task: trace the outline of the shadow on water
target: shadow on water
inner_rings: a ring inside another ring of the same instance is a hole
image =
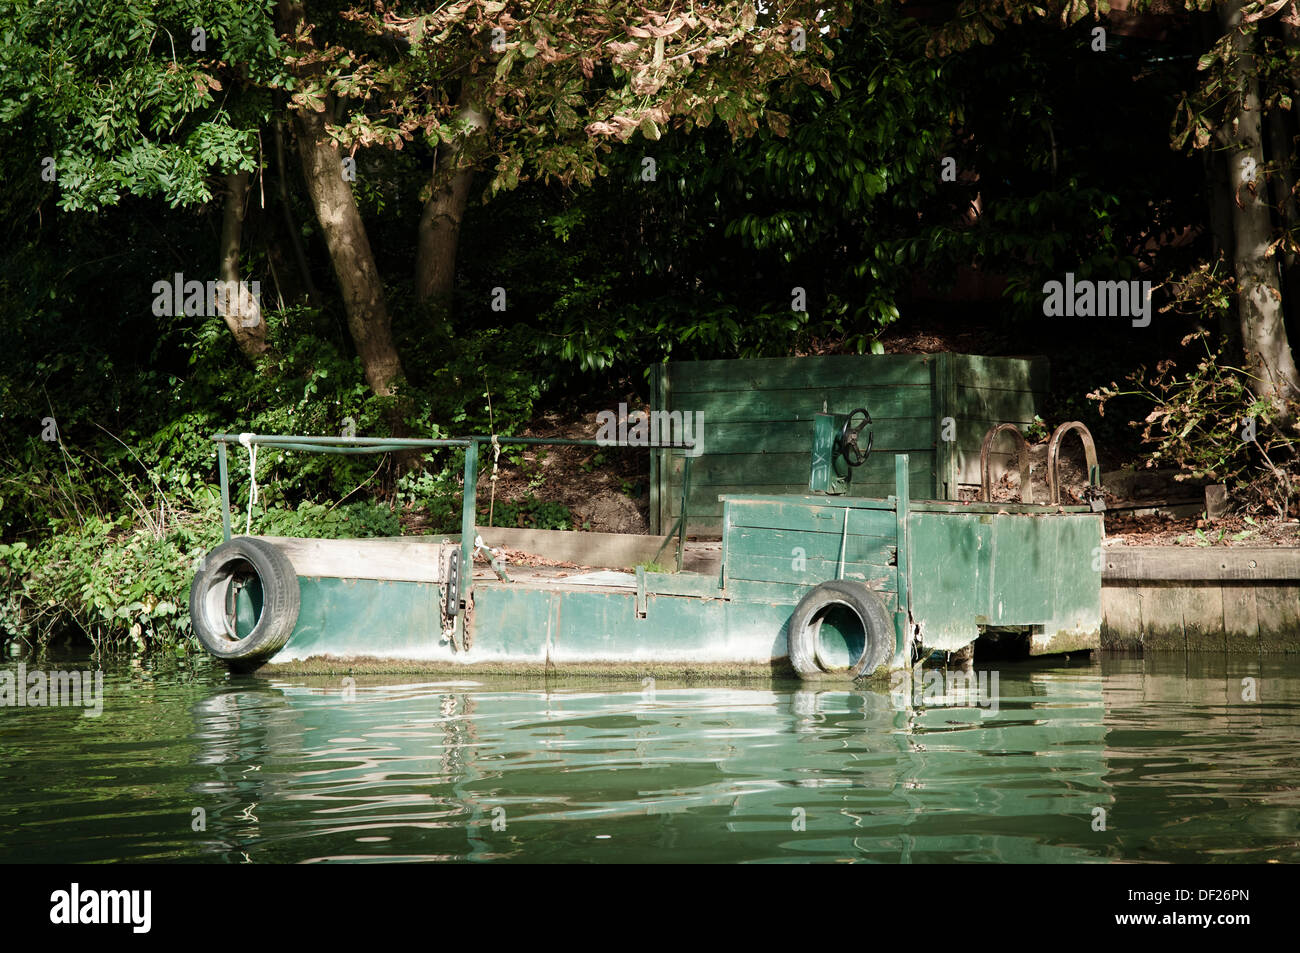
[[[354,678],[233,676],[208,663],[107,667],[101,717],[58,706],[0,708],[0,861],[178,860],[227,862],[448,861],[992,861],[1043,862],[1299,860],[1295,741],[1300,716],[1300,663],[1181,656],[1000,663],[964,682],[949,675],[853,689],[767,681],[695,682],[361,676]]]

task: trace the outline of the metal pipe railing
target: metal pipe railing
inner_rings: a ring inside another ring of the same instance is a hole
[[[213,436],[213,441],[222,444],[242,444],[246,441],[251,444],[289,449],[314,449],[320,452],[389,452],[387,448],[407,449],[461,447],[467,446],[472,438],[420,439],[416,438],[336,437],[320,437],[285,435],[223,434]]]
[[[465,438],[440,438],[436,439],[356,437],[319,437],[286,435],[222,434],[213,436],[214,442],[225,444],[242,444],[246,438],[250,444],[291,449],[312,448],[322,452],[389,452],[388,447],[403,449],[466,447],[472,442],[492,444],[492,436],[476,436]],[[497,445],[609,446],[595,439],[527,437],[496,437]]]

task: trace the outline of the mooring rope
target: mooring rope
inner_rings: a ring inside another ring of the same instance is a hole
[[[258,498],[258,488],[256,477],[257,445],[252,443],[250,438],[254,435],[246,432],[239,435],[239,443],[249,450],[250,472],[250,493],[246,517],[245,535],[251,535],[251,511]]]

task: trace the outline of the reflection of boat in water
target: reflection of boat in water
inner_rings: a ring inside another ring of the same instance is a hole
[[[471,837],[482,812],[474,795],[459,788],[475,776],[470,757],[475,744],[475,697],[463,690],[476,682],[429,683],[426,679],[307,679],[289,683],[254,683],[214,694],[195,705],[198,763],[215,766],[217,778],[193,788],[215,838],[213,849],[243,855],[254,849],[278,851],[280,841],[361,837],[374,826],[442,826]],[[437,787],[451,787],[448,793],[433,794]]]
[[[724,675],[795,673],[807,679],[850,679],[909,667],[920,654],[961,650],[987,629],[1023,631],[1031,655],[1096,649],[1099,639],[1101,514],[1084,505],[913,500],[908,455],[894,456],[893,496],[876,498],[849,495],[853,469],[868,459],[870,418],[863,409],[849,415],[817,414],[807,495],[724,495],[720,562],[716,571],[660,573],[610,555],[604,571],[575,573],[554,569],[505,567],[487,547],[476,546],[475,493],[479,444],[595,443],[521,438],[418,440],[218,435],[226,541],[209,554],[192,585],[191,619],[207,651],[239,668],[319,661],[323,671],[366,658],[423,670],[709,673]],[[459,446],[466,454],[461,539],[439,543],[419,538],[345,540],[230,537],[226,446],[237,441],[249,446],[345,453]],[[575,534],[533,532],[543,550]],[[1066,424],[1052,440],[1079,429],[1091,453],[1091,441],[1081,424]],[[472,571],[475,551],[486,552],[492,568]],[[684,545],[685,490],[676,541],[679,555]],[[1001,424],[985,440],[985,459],[993,437],[1015,427]]]
[[[1097,807],[1109,810],[1113,797],[1103,781],[1105,736],[1101,706],[1101,680],[1095,669],[1079,675],[1043,672],[1003,673],[998,708],[963,705],[915,706],[911,694],[881,691],[802,691],[792,694],[793,729],[786,756],[793,765],[823,765],[763,796],[739,800],[727,827],[738,833],[763,832],[783,844],[797,840],[803,852],[900,862],[970,860],[1027,863],[1061,862],[1097,859],[1086,844]],[[744,771],[744,758],[727,765],[731,771]]]
[[[886,689],[784,692],[767,683],[718,686],[649,681],[632,691],[622,685],[567,683],[563,691],[531,681],[493,679],[477,686],[388,678],[277,680],[265,688],[221,693],[195,706],[201,761],[214,767],[217,779],[195,790],[196,803],[208,804],[210,849],[255,860],[366,859],[573,859],[575,850],[592,850],[591,859],[630,860],[790,859],[795,858],[1074,860],[1093,856],[1085,847],[1092,808],[1111,803],[1103,779],[1105,741],[1096,669],[1003,675],[999,709],[917,706]]]

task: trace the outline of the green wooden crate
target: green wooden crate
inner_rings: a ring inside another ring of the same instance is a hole
[[[1010,422],[1022,427],[1032,421],[1046,390],[1048,369],[1046,358],[1001,358],[954,354],[923,355],[855,355],[666,363],[652,367],[652,410],[693,411],[703,415],[703,454],[693,460],[688,503],[688,533],[720,536],[722,528],[721,494],[756,493],[763,494],[806,493],[815,414],[845,413],[864,405],[873,416],[874,457],[854,473],[851,495],[884,498],[894,491],[893,453],[908,453],[913,495],[921,499],[956,499],[960,484],[978,485],[979,450],[985,432],[996,423]],[[651,451],[651,531],[665,533],[681,513],[682,452],[658,447]],[[1008,464],[1005,446],[991,457],[995,473]],[[945,418],[952,418],[954,441],[942,440]]]

